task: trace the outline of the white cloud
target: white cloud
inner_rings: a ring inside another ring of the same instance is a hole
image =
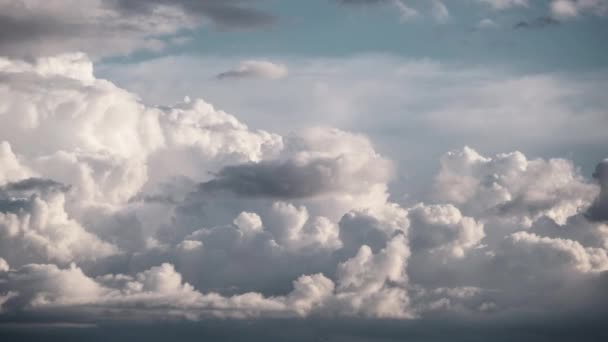
[[[585,248],[579,242],[565,239],[541,237],[537,235],[522,231],[512,234],[507,241],[512,245],[509,247],[514,249],[509,256],[508,262],[516,258],[515,256],[526,260],[519,264],[533,269],[533,272],[540,271],[567,271],[571,269],[581,272],[600,272],[608,270],[608,257],[606,250],[599,248]]]
[[[486,3],[491,6],[495,9],[498,10],[502,10],[517,7],[527,7],[528,5],[528,0],[476,0],[479,2]]]
[[[547,217],[560,224],[565,224],[567,218],[581,212],[590,204],[597,195],[597,188],[585,181],[570,161],[562,159],[551,159],[546,161],[542,159],[529,160],[520,152],[500,154],[492,158],[486,158],[466,146],[463,150],[450,152],[442,157],[440,171],[436,178],[435,195],[438,199],[460,205],[468,212],[478,215],[502,216],[514,219],[518,224],[529,226],[541,217]]]
[[[485,19],[480,20],[476,27],[479,29],[491,29],[496,28],[499,26],[494,20],[487,18],[483,18]]]
[[[419,12],[415,9],[414,8],[407,5],[404,1],[400,0],[392,0],[392,2],[395,7],[399,12],[401,20],[403,21],[407,21],[418,16],[419,16]]]
[[[65,194],[60,190],[52,189],[28,189],[24,183],[10,183],[5,188],[0,187],[0,197],[2,201],[0,205],[0,256],[5,258],[16,267],[31,262],[46,262],[51,261],[65,264],[74,261],[84,261],[102,258],[118,253],[118,249],[114,246],[101,240],[96,236],[88,232],[76,221],[65,212]],[[13,184],[20,184],[24,187],[24,191],[12,191],[7,187]]]
[[[355,315],[362,314],[369,317],[388,318],[409,318],[413,315],[409,308],[409,300],[406,288],[407,282],[407,276],[405,272],[406,262],[410,254],[406,239],[403,235],[398,235],[388,242],[386,247],[376,254],[373,253],[369,246],[363,245],[354,257],[339,265],[337,277],[338,277],[337,297],[339,307],[349,315]]]
[[[423,204],[418,204],[409,210],[408,215],[410,222],[410,232],[411,248],[431,253],[441,253],[458,258],[462,258],[468,250],[478,245],[485,236],[483,227],[483,223],[479,223],[470,217],[464,217],[458,209],[452,205],[433,205],[427,206]]]
[[[558,0],[551,3],[551,10],[553,14],[559,17],[576,17],[578,14],[578,9],[575,2],[568,0]]]
[[[291,90],[321,82],[316,91],[329,95],[345,86],[344,110],[368,105],[377,115],[350,114],[360,128],[387,119],[399,129],[399,150],[410,162],[399,170],[367,136],[329,127],[298,129],[284,136],[251,127],[202,100],[185,100],[174,105],[153,107],[110,82],[95,77],[90,60],[80,53],[30,62],[0,59],[0,95],[4,100],[0,108],[0,180],[0,261],[0,297],[3,312],[58,316],[67,313],[101,320],[114,314],[126,319],[188,318],[327,317],[412,318],[452,313],[481,316],[521,309],[545,312],[564,303],[563,299],[574,294],[568,286],[596,281],[607,269],[608,227],[595,213],[605,206],[604,162],[598,166],[595,176],[600,186],[584,178],[571,160],[529,158],[519,151],[487,157],[468,147],[442,156],[430,199],[418,196],[402,200],[394,182],[418,165],[411,158],[413,149],[432,160],[432,143],[421,148],[410,135],[418,128],[462,134],[473,140],[491,134],[524,142],[520,130],[535,128],[547,112],[517,114],[522,107],[557,109],[538,135],[551,136],[568,129],[574,140],[593,144],[604,138],[594,110],[575,119],[560,104],[574,92],[553,77],[493,78],[485,71],[458,73],[434,62],[408,63],[389,59],[387,71],[379,67],[377,58],[348,60],[339,66],[336,61],[320,61],[314,66],[302,66],[282,87],[297,79]],[[391,122],[391,108],[423,107],[416,99],[447,79],[455,88],[447,89],[446,102],[421,114],[409,113],[414,126],[401,133],[402,118]],[[494,107],[512,115],[493,126],[476,119]],[[384,102],[387,95],[405,94],[405,102]],[[463,97],[466,92],[478,97],[475,110]],[[367,75],[362,79],[347,78],[353,68]],[[277,98],[284,96],[273,82],[264,82],[266,89],[277,89]],[[511,105],[513,90],[522,103]],[[566,284],[558,289],[546,287],[552,283]],[[269,121],[255,122],[264,127]]]
[[[0,272],[6,272],[10,270],[10,266],[9,265],[4,258],[0,258]]]
[[[432,3],[432,14],[435,20],[440,23],[444,23],[448,21],[450,17],[450,15],[449,11],[447,7],[442,1],[438,0],[433,0]]]
[[[562,18],[570,18],[579,16],[582,13],[587,13],[600,16],[604,16],[608,15],[608,1],[604,0],[555,0],[551,2],[551,11],[553,15]]]

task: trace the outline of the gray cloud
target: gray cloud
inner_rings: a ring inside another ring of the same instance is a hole
[[[202,191],[211,191],[226,190],[242,196],[261,197],[294,198],[309,197],[338,190],[342,187],[339,180],[332,176],[337,166],[336,160],[330,159],[319,159],[304,165],[298,165],[294,161],[276,162],[263,162],[255,164],[249,164],[234,166],[228,166],[219,171],[214,179],[201,185]]]
[[[542,16],[531,20],[524,20],[520,21],[514,25],[514,29],[541,29],[558,26],[562,23],[560,21],[550,16]]]
[[[240,62],[240,65],[232,69],[221,73],[215,77],[220,80],[227,79],[232,79],[251,78],[275,80],[283,78],[287,76],[288,70],[285,65],[272,63],[267,61],[256,61],[253,60],[249,61]]]
[[[595,221],[608,221],[608,160],[605,160],[597,165],[596,170],[593,176],[596,179],[600,186],[600,192],[597,198],[587,212],[587,216],[590,220]]]
[[[188,30],[194,29],[208,21],[223,29],[247,29],[271,25],[277,20],[274,16],[256,8],[250,3],[243,1],[190,0],[172,1],[163,0],[145,1],[106,0],[56,1],[29,3],[21,1],[0,1],[0,48],[5,56],[33,57],[56,54],[67,51],[83,51],[97,57],[125,54],[139,50],[160,50],[185,38]]]
[[[230,0],[180,0],[176,1],[168,0],[154,0],[150,1],[144,0],[112,0],[116,7],[122,10],[138,14],[145,13],[150,13],[154,10],[155,5],[176,6],[181,8],[188,13],[195,13],[210,18],[216,25],[226,28],[252,28],[270,25],[276,22],[277,18],[273,15],[251,6],[256,1]]]

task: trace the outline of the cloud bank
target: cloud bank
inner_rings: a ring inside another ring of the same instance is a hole
[[[595,310],[594,303],[577,291],[582,285],[598,293],[608,268],[608,227],[606,221],[606,162],[599,163],[593,180],[584,177],[570,160],[530,158],[518,151],[486,157],[469,146],[443,154],[427,200],[407,205],[392,197],[393,181],[400,171],[366,136],[327,127],[314,127],[284,135],[249,127],[235,117],[199,99],[168,106],[150,107],[131,93],[93,75],[92,62],[84,54],[69,54],[28,62],[0,58],[0,138],[0,316],[57,319],[69,315],[98,320],[245,318],[337,318],[416,319],[449,315],[480,318],[534,311],[543,314]]]

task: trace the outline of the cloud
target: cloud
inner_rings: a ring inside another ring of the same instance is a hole
[[[492,158],[484,157],[466,146],[463,150],[450,152],[442,157],[440,170],[435,181],[435,198],[457,204],[467,212],[476,215],[487,215],[510,218],[525,226],[529,226],[541,217],[547,217],[560,224],[565,224],[567,218],[576,214],[589,205],[597,194],[597,190],[593,185],[586,182],[571,162],[563,159],[553,159],[546,161],[541,159],[529,160],[520,152],[500,154]]]
[[[392,176],[392,164],[376,153],[367,139],[359,136],[333,129],[329,130],[319,128],[309,130],[286,141],[286,150],[289,154],[280,159],[249,164],[228,166],[219,171],[212,180],[201,185],[202,191],[211,191],[226,190],[242,196],[287,198],[309,197],[331,193],[342,192],[351,193],[364,192],[371,188],[385,183]]]
[[[600,186],[600,192],[598,196],[595,200],[587,213],[589,219],[596,221],[608,221],[608,160],[604,160],[597,165],[596,170],[593,176],[596,179]]]
[[[518,7],[526,7],[530,4],[528,4],[528,0],[477,0],[478,2],[485,3],[489,5],[494,9],[497,10],[501,10],[513,8]]]
[[[560,21],[552,17],[545,16],[543,17],[539,17],[535,19],[528,21],[521,21],[514,25],[514,29],[541,29],[560,25],[561,23]]]
[[[174,6],[180,8],[187,13],[195,13],[210,19],[217,25],[228,28],[247,28],[270,25],[276,21],[276,17],[268,13],[250,6],[244,5],[242,1],[203,0],[204,1],[188,0],[182,0],[178,1],[164,0],[143,1],[139,0],[134,1],[128,0],[118,0],[115,6],[119,8],[123,11],[141,13],[147,13],[155,11],[158,6]]]
[[[491,19],[486,18],[481,20],[480,21],[477,25],[477,28],[480,29],[488,29],[497,28],[498,26],[498,24],[494,21]]]
[[[10,270],[10,266],[9,265],[4,258],[0,258],[0,272],[6,272]]]
[[[595,174],[600,186],[584,177],[572,160],[533,158],[517,152],[484,155],[468,146],[442,155],[432,184],[420,183],[430,195],[401,198],[394,181],[409,168],[398,168],[369,137],[341,129],[322,127],[295,130],[285,135],[248,127],[242,121],[202,100],[186,100],[169,106],[150,106],[128,91],[95,76],[91,61],[81,53],[28,61],[0,59],[0,96],[5,100],[0,108],[0,196],[0,294],[3,319],[56,321],[68,316],[84,320],[203,320],[211,318],[253,318],[426,319],[445,316],[482,319],[533,311],[543,316],[551,313],[593,309],[593,302],[578,295],[582,287],[594,289],[601,284],[607,268],[608,227],[596,214],[602,212],[605,186],[602,163]],[[506,90],[544,89],[529,101],[545,103],[570,93],[543,77],[491,83],[480,82],[474,94],[485,101],[482,108],[492,108]],[[461,114],[457,119],[436,108],[433,117],[411,118],[423,127],[435,119],[446,125],[481,131],[461,98],[447,103]],[[445,69],[435,64],[397,64],[382,82],[403,78],[445,80]],[[510,116],[511,125],[499,122],[502,129],[515,135],[518,127],[533,127],[519,116]],[[459,88],[471,79],[453,74],[451,79]],[[388,108],[375,100],[378,115],[364,123],[376,120]],[[403,153],[421,146],[400,144]],[[581,127],[575,120],[566,127]],[[564,120],[556,110],[555,121]]]
[[[118,249],[88,232],[76,221],[69,217],[65,210],[65,186],[49,180],[28,179],[19,182],[6,184],[0,188],[0,231],[2,251],[0,255],[12,264],[17,266],[32,262],[43,262],[52,261],[60,263],[67,263],[73,261],[83,261],[106,257],[118,253]]]
[[[450,15],[449,11],[447,7],[442,1],[438,0],[433,0],[432,3],[432,14],[435,20],[440,23],[444,23],[448,21],[450,17]]]
[[[0,11],[2,15],[0,22],[0,47],[6,56],[32,56],[51,55],[68,51],[84,51],[95,57],[99,57],[130,53],[139,50],[159,50],[171,45],[173,41],[182,39],[183,32],[198,27],[208,20],[221,27],[232,28],[248,28],[268,25],[276,21],[274,16],[241,3],[211,0],[197,1],[186,0],[176,1],[157,0],[153,1],[96,0],[74,1],[47,1],[43,3],[34,3],[19,1],[0,1]]]
[[[532,272],[544,272],[566,271],[573,269],[580,272],[600,272],[608,270],[608,257],[605,250],[600,248],[584,248],[579,242],[570,240],[542,237],[526,232],[517,232],[508,237],[507,243],[509,247],[514,249],[509,256],[508,262],[513,262],[515,255],[519,255],[527,261],[518,263],[519,266],[525,265],[533,270]]]
[[[558,18],[571,18],[579,16],[582,13],[587,13],[599,16],[604,16],[608,15],[608,2],[604,0],[555,0],[551,2],[551,13]]]
[[[245,78],[262,79],[276,80],[284,78],[288,75],[288,70],[285,65],[272,63],[267,61],[244,61],[236,68],[220,73],[215,77],[220,80],[229,79],[241,79]]]
[[[393,0],[393,4],[398,11],[399,11],[401,20],[406,21],[418,16],[419,16],[419,12],[415,9],[414,8],[407,5],[404,1],[400,0]]]
[[[409,210],[408,215],[410,222],[410,243],[412,249],[433,253],[442,253],[450,257],[462,258],[468,250],[479,245],[485,236],[483,223],[479,223],[470,217],[463,217],[460,211],[452,205],[433,205],[427,206],[423,204],[419,204]]]

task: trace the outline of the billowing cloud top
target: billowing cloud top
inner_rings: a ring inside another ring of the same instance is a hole
[[[182,319],[278,317],[354,317],[406,319],[452,314],[479,317],[534,310],[543,312],[587,310],[593,305],[575,289],[583,285],[598,293],[608,267],[607,184],[606,160],[598,165],[594,182],[582,176],[572,162],[562,159],[530,159],[519,151],[486,157],[469,147],[446,153],[440,160],[429,202],[403,206],[391,199],[391,182],[398,171],[390,160],[378,153],[366,136],[320,126],[284,136],[252,128],[200,99],[165,107],[150,107],[127,91],[94,76],[91,62],[84,54],[68,54],[31,62],[0,59],[0,199],[0,316],[41,317],[52,320],[72,313],[84,319]]]

